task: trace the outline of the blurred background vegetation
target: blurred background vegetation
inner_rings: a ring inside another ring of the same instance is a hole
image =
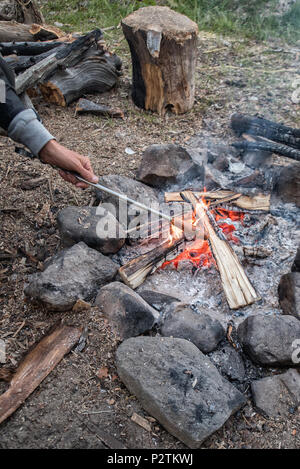
[[[200,29],[220,33],[226,35],[240,36],[262,40],[276,38],[281,38],[290,43],[297,43],[300,39],[300,0],[163,0],[159,1],[151,0],[138,1],[120,0],[39,0],[46,19],[49,23],[58,22],[63,23],[65,31],[86,31],[92,29],[94,24],[101,28],[118,25],[120,20],[138,8],[151,5],[166,5],[181,13],[186,15],[198,23]]]

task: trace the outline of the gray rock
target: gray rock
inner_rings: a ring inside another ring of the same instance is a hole
[[[194,178],[203,175],[203,167],[195,163],[189,153],[181,146],[173,144],[161,145],[155,144],[150,146],[144,151],[137,176],[138,179],[143,182],[159,188],[164,187],[168,185],[177,183],[184,184]]]
[[[300,319],[300,272],[292,272],[282,276],[278,287],[279,301],[284,314],[295,316],[298,319]]]
[[[131,337],[141,334],[151,329],[160,314],[147,303],[135,292],[132,289],[120,282],[114,282],[102,288],[101,288],[95,300],[95,304],[100,307],[104,314],[109,320],[122,340]]]
[[[280,198],[284,202],[291,203],[295,203],[300,208],[300,170],[299,172],[300,164],[298,163],[294,164],[280,168],[280,172],[277,177],[277,180],[274,186],[274,191]]]
[[[300,321],[292,316],[270,316],[257,315],[249,317],[238,326],[238,338],[244,350],[255,363],[267,366],[294,366],[292,356],[294,348],[293,343],[300,338]]]
[[[188,340],[195,344],[203,353],[208,353],[214,350],[222,339],[225,337],[225,332],[220,322],[214,319],[209,315],[201,311],[197,312],[193,311],[187,304],[180,304],[174,308],[167,317],[161,329],[161,334],[164,336],[180,338]]]
[[[160,206],[154,190],[142,183],[124,176],[116,175],[107,175],[99,178],[99,183],[121,194],[147,205],[155,206],[156,209]],[[142,224],[148,222],[148,213],[134,206],[121,201],[116,197],[106,193],[96,188],[96,197],[99,202],[105,204],[105,208],[112,212],[119,222],[125,227],[129,229],[136,225],[134,222],[138,214],[140,213],[140,220]]]
[[[42,302],[49,310],[56,311],[64,311],[72,309],[78,298],[87,301],[93,300],[101,286],[113,280],[118,270],[119,266],[108,258],[95,250],[90,248],[85,243],[81,242],[72,247],[61,251],[49,261],[42,272],[29,276],[29,282],[24,291],[25,295],[36,301]]]
[[[230,345],[226,344],[219,349],[213,352],[209,356],[210,360],[213,362],[221,373],[226,375],[229,380],[233,380],[241,382],[245,379],[245,368],[243,360],[239,353]]]
[[[162,293],[152,290],[144,290],[140,292],[139,293],[139,294],[146,302],[159,311],[163,311],[164,310],[169,306],[176,302],[180,302],[182,301],[178,298]]]
[[[120,377],[131,393],[137,397],[144,409],[164,426],[166,430],[186,444],[189,448],[198,448],[205,439],[221,427],[232,414],[238,410],[245,404],[246,400],[240,392],[220,375],[216,368],[206,356],[193,344],[186,340],[161,337],[139,337],[129,339],[122,343],[117,350],[116,357],[117,370]]]
[[[252,382],[251,386],[255,407],[268,416],[273,418],[280,417],[286,417],[300,405],[300,373],[295,369],[289,369],[288,371],[282,374],[265,378]]]
[[[81,241],[85,242],[89,246],[99,251],[104,254],[111,254],[115,253],[124,245],[126,236],[124,229],[119,223],[112,213],[100,207],[82,207],[70,206],[62,209],[59,213],[57,219],[58,226],[62,243],[64,247],[69,247]]]

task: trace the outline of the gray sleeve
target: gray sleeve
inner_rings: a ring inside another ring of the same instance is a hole
[[[38,156],[41,150],[48,142],[54,138],[37,118],[35,112],[31,109],[27,109],[17,114],[11,122],[8,128],[8,136],[15,141],[24,145],[36,156]]]

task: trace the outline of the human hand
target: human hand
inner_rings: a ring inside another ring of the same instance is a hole
[[[98,183],[98,177],[94,175],[89,158],[83,156],[66,148],[53,139],[48,142],[42,149],[39,154],[41,160],[45,163],[59,167],[59,173],[64,180],[73,184],[79,188],[85,188],[89,186],[83,182],[79,182],[77,178],[63,169],[79,173],[82,177],[90,182],[94,183]]]

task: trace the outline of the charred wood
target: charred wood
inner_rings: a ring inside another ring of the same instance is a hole
[[[240,136],[244,133],[256,136],[260,136],[276,142],[290,146],[296,149],[300,149],[300,129],[293,128],[267,120],[263,118],[236,113],[231,117],[231,126],[235,133]]]

